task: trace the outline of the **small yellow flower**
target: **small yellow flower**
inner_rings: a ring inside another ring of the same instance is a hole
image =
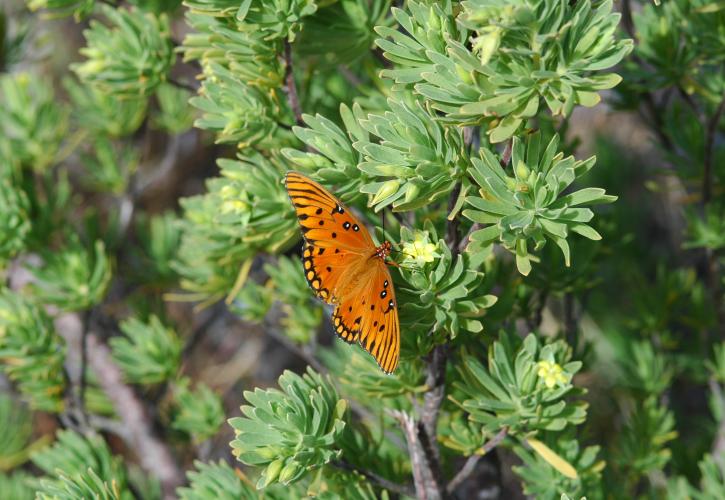
[[[405,242],[403,245],[403,252],[406,256],[406,259],[414,260],[417,265],[420,266],[432,262],[441,255],[437,252],[437,246],[429,241],[427,232],[416,231],[413,242]]]
[[[562,368],[559,364],[544,360],[537,363],[539,369],[537,375],[543,379],[546,386],[550,389],[559,384],[567,384],[568,379]]]
[[[226,214],[230,213],[239,214],[246,212],[249,208],[247,204],[242,201],[237,199],[238,200],[226,200],[222,203],[221,210],[222,213]]]

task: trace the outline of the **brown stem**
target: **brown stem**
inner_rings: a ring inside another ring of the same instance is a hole
[[[631,7],[629,0],[623,0],[621,8],[622,20],[622,24],[625,30],[632,39],[636,40],[633,20],[632,16]]]
[[[715,112],[706,125],[705,136],[704,167],[702,189],[702,198],[703,206],[705,206],[710,202],[712,197],[713,172],[713,158],[715,139],[720,119],[725,111],[725,92]]]
[[[705,217],[707,206],[711,202],[714,182],[713,177],[714,148],[719,124],[725,110],[725,92],[717,108],[705,125],[705,146],[703,162],[702,199],[703,217]],[[710,248],[705,248],[705,280],[711,296],[715,310],[717,322],[716,330],[720,330],[720,337],[725,336],[725,309],[723,303],[720,273],[720,267],[716,253]]]
[[[459,221],[457,216],[450,220],[449,219],[446,229],[447,232],[446,237],[446,242],[454,254],[458,254],[459,238]],[[448,215],[452,212],[459,197],[462,187],[461,182],[457,182],[451,192],[448,203]]]
[[[99,384],[111,401],[119,417],[128,433],[128,445],[137,454],[142,466],[146,471],[159,479],[165,499],[176,498],[175,489],[183,483],[183,474],[170,451],[165,444],[154,435],[151,423],[145,411],[142,403],[138,399],[132,389],[123,383],[121,371],[112,359],[110,349],[98,339],[95,334],[89,333],[87,337],[88,357],[90,365],[97,377]]]
[[[168,77],[167,81],[175,86],[185,89],[193,93],[197,93],[199,87],[182,81],[171,77]]]
[[[299,125],[303,125],[302,112],[293,73],[293,60],[291,46],[290,42],[286,40],[284,44],[284,57],[286,65],[285,72],[285,81],[289,105],[294,114],[296,123]]]
[[[87,341],[92,315],[92,310],[90,309],[84,313],[82,321],[82,329],[80,343],[80,367],[77,409],[80,417],[87,423],[87,417],[85,399],[87,384],[87,378],[88,354]]]
[[[407,442],[413,475],[416,493],[416,497],[420,500],[440,500],[443,496],[443,492],[439,484],[436,480],[420,440],[419,427],[413,418],[405,412],[394,410],[389,413],[399,421]]]
[[[480,458],[490,452],[504,440],[508,431],[508,427],[503,427],[496,435],[483,445],[481,452],[471,456],[466,462],[459,472],[451,479],[446,488],[447,494],[452,494],[473,472]]]
[[[722,418],[719,423],[712,449],[712,453],[713,457],[721,457],[725,451],[725,418]],[[716,401],[723,402],[723,395],[721,387],[714,378],[709,379],[709,386],[711,394],[713,395]]]
[[[502,153],[500,162],[501,166],[505,169],[508,165],[511,159],[512,149],[512,138],[507,143]]]

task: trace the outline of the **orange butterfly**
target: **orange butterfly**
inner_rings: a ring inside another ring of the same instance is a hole
[[[285,184],[304,236],[303,263],[306,278],[316,295],[327,303],[337,305],[332,316],[337,335],[348,343],[356,342],[367,351],[372,354],[383,371],[389,374],[395,370],[399,361],[400,333],[397,306],[390,273],[386,265],[386,260],[391,250],[391,244],[387,241],[376,247],[367,229],[341,202],[316,182],[297,172],[287,172]]]

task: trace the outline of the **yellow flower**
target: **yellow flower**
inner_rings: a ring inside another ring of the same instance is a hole
[[[414,260],[417,265],[421,266],[427,263],[432,262],[441,255],[436,251],[438,246],[429,241],[427,232],[416,231],[413,242],[405,242],[403,245],[403,252],[406,256],[406,259]]]
[[[559,384],[567,384],[568,379],[562,368],[559,364],[544,360],[539,362],[538,363],[538,376],[544,379],[545,386],[550,389]]]
[[[244,213],[249,209],[248,204],[242,201],[237,199],[238,200],[226,200],[222,203],[221,208],[221,212],[225,214],[231,213],[238,214]]]

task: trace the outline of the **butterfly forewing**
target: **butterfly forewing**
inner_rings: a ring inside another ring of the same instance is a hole
[[[332,195],[316,182],[296,172],[289,172],[286,177],[286,187],[295,210],[306,241],[315,246],[326,248],[330,247],[349,250],[363,254],[375,251],[375,245],[367,230],[353,214]]]
[[[381,368],[388,373],[394,371],[397,366],[399,355],[399,325],[397,307],[390,273],[383,259],[376,254],[375,244],[364,225],[331,194],[317,183],[299,173],[289,172],[285,179],[288,192],[295,209],[305,240],[303,251],[303,265],[306,279],[319,298],[337,306],[333,315],[333,321],[337,335],[348,343],[357,342],[374,356]]]

